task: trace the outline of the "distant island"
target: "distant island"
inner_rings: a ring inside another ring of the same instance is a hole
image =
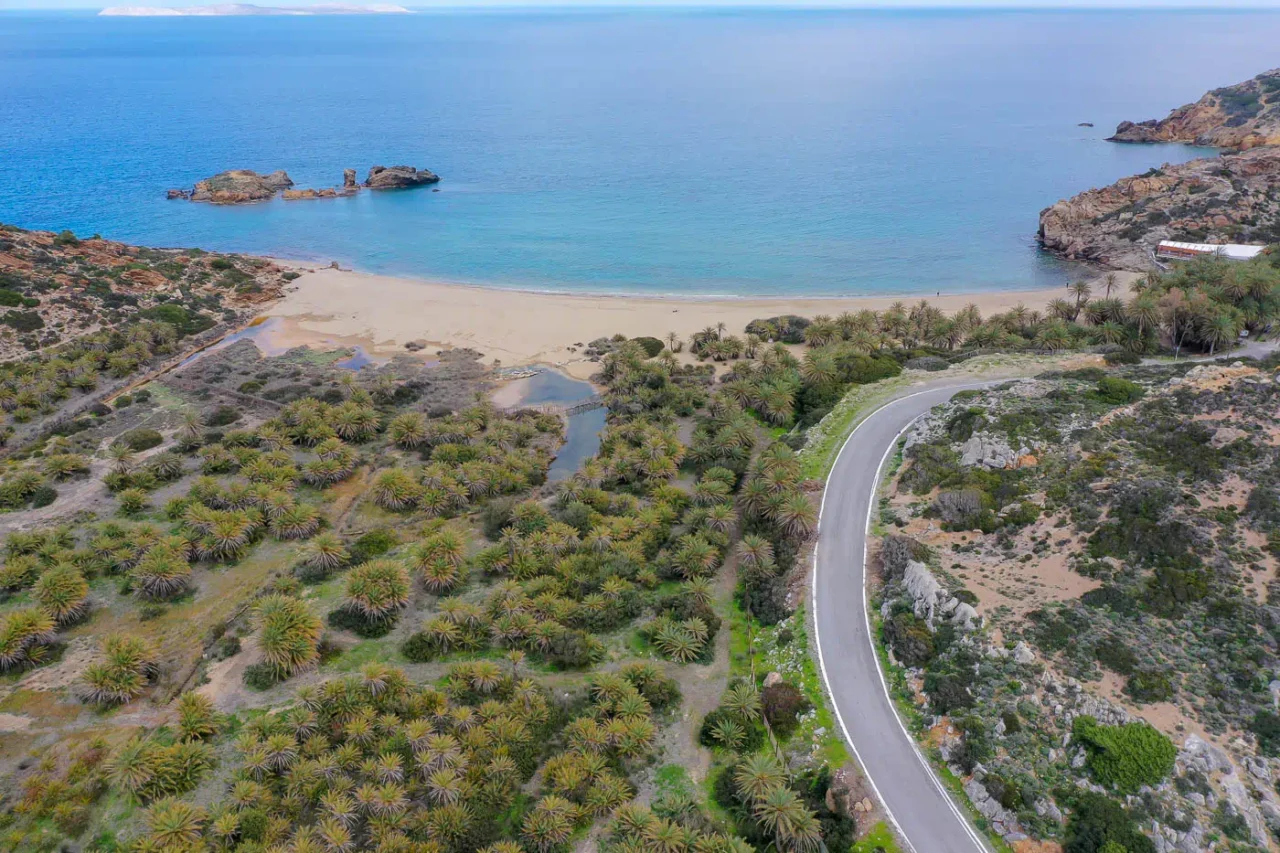
[[[375,4],[366,6],[331,3],[302,7],[287,7],[259,6],[251,4],[225,4],[176,8],[166,7],[126,6],[109,7],[100,11],[99,16],[142,17],[204,16],[274,16],[349,15],[412,14],[409,9],[393,4]]]

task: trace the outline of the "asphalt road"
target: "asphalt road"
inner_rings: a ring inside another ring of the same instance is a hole
[[[827,484],[820,517],[813,578],[812,596],[820,665],[845,736],[901,836],[916,853],[985,853],[989,849],[944,789],[904,728],[888,695],[872,639],[866,607],[864,582],[869,515],[881,472],[900,433],[918,417],[962,389],[986,387],[994,382],[955,383],[954,379],[890,402],[862,421],[842,448]]]

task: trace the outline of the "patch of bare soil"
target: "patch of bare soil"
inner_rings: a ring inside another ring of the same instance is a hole
[[[17,687],[21,689],[44,691],[49,692],[62,690],[73,686],[96,655],[96,644],[90,639],[82,637],[70,641],[61,662],[34,670],[19,681]]]
[[[23,731],[29,728],[33,721],[30,717],[8,713],[0,713],[0,733],[10,733]]]

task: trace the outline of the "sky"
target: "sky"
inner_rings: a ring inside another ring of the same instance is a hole
[[[801,0],[797,2],[782,0],[419,0],[418,0],[397,0],[409,8],[548,7],[636,7],[640,8],[708,6],[721,7],[750,6],[786,7],[889,8],[1142,8],[1280,9],[1280,0],[1167,0]],[[179,7],[216,4],[222,2],[250,2],[263,6],[306,6],[334,0],[98,0],[0,0],[0,10],[91,8],[101,8],[105,5],[127,5]],[[344,3],[366,5],[380,0],[339,0]]]

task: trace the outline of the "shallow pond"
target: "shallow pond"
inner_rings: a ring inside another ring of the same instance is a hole
[[[608,409],[598,408],[572,415],[568,419],[564,443],[548,470],[548,481],[555,482],[566,479],[574,473],[584,461],[594,456],[600,448],[600,434],[606,423]],[[590,383],[573,379],[554,370],[542,369],[531,377],[514,381],[520,390],[519,405],[569,405],[586,401],[597,396]]]

